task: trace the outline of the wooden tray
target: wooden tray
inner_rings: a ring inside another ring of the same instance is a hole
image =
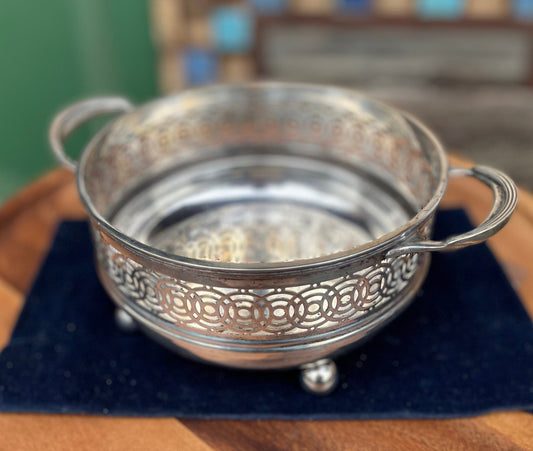
[[[523,412],[503,412],[465,419],[443,420],[317,421],[244,421],[155,419],[33,414],[0,414],[0,449],[79,450],[145,450],[210,449],[215,450],[356,449],[533,449],[533,415]],[[31,185],[0,208],[0,349],[6,344],[24,301],[24,295],[29,288],[49,245],[58,222],[63,219],[82,219],[86,217],[78,197],[72,174],[58,169]],[[505,229],[489,241],[489,245],[503,266],[525,305],[529,314],[533,319],[533,196],[520,189],[517,211]],[[491,208],[490,190],[474,180],[458,179],[451,181],[443,207],[464,207],[474,222],[480,222]],[[457,158],[451,158],[453,164],[468,164]]]

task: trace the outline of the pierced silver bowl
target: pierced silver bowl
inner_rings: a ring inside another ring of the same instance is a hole
[[[426,277],[431,251],[448,251],[484,241],[505,225],[516,205],[516,188],[507,176],[490,168],[449,169],[443,148],[435,136],[415,118],[354,92],[333,87],[280,83],[251,83],[235,85],[218,85],[184,92],[136,108],[122,98],[97,98],[72,105],[55,117],[50,130],[50,142],[57,158],[76,173],[80,196],[89,213],[100,279],[118,307],[117,320],[126,330],[137,326],[171,349],[217,364],[250,369],[269,369],[301,366],[303,385],[314,392],[326,392],[335,385],[336,373],[331,356],[360,341],[382,327],[406,307]],[[472,176],[487,184],[494,192],[494,206],[487,219],[474,230],[439,242],[430,240],[434,216],[450,175]],[[92,138],[77,164],[64,153],[62,140],[81,123],[103,113],[123,113]]]

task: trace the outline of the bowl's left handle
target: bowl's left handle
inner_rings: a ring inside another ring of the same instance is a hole
[[[84,122],[102,114],[124,113],[130,111],[135,107],[127,100],[120,97],[104,97],[85,100],[74,104],[66,108],[56,115],[51,124],[49,131],[49,142],[54,154],[58,161],[71,170],[75,171],[78,163],[66,155],[63,145],[64,139],[75,129]]]

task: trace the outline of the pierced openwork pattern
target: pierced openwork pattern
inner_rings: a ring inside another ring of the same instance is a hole
[[[175,279],[146,268],[123,254],[113,246],[105,242],[95,233],[98,259],[105,270],[105,274],[127,300],[161,319],[182,329],[213,335],[254,339],[276,338],[282,336],[296,337],[325,331],[354,322],[378,307],[397,297],[407,285],[421,265],[419,254],[411,254],[383,260],[378,264],[348,275],[316,283],[281,288],[261,289],[240,289],[210,286]]]

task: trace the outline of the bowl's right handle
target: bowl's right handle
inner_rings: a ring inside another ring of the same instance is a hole
[[[63,145],[63,141],[70,133],[84,122],[102,114],[124,113],[130,111],[135,107],[127,100],[120,97],[103,97],[85,100],[74,104],[64,109],[54,117],[49,130],[49,142],[57,160],[72,171],[76,171],[77,163],[66,155]]]
[[[392,249],[387,253],[387,257],[392,257],[408,253],[414,253],[430,251],[451,251],[482,242],[486,240],[500,230],[509,220],[517,204],[517,188],[511,179],[500,171],[484,166],[477,166],[470,168],[462,168],[454,167],[450,169],[450,176],[471,176],[481,181],[491,188],[494,197],[492,209],[487,218],[478,226],[472,230],[461,234],[452,236],[442,241],[436,241],[430,240],[414,242]]]

